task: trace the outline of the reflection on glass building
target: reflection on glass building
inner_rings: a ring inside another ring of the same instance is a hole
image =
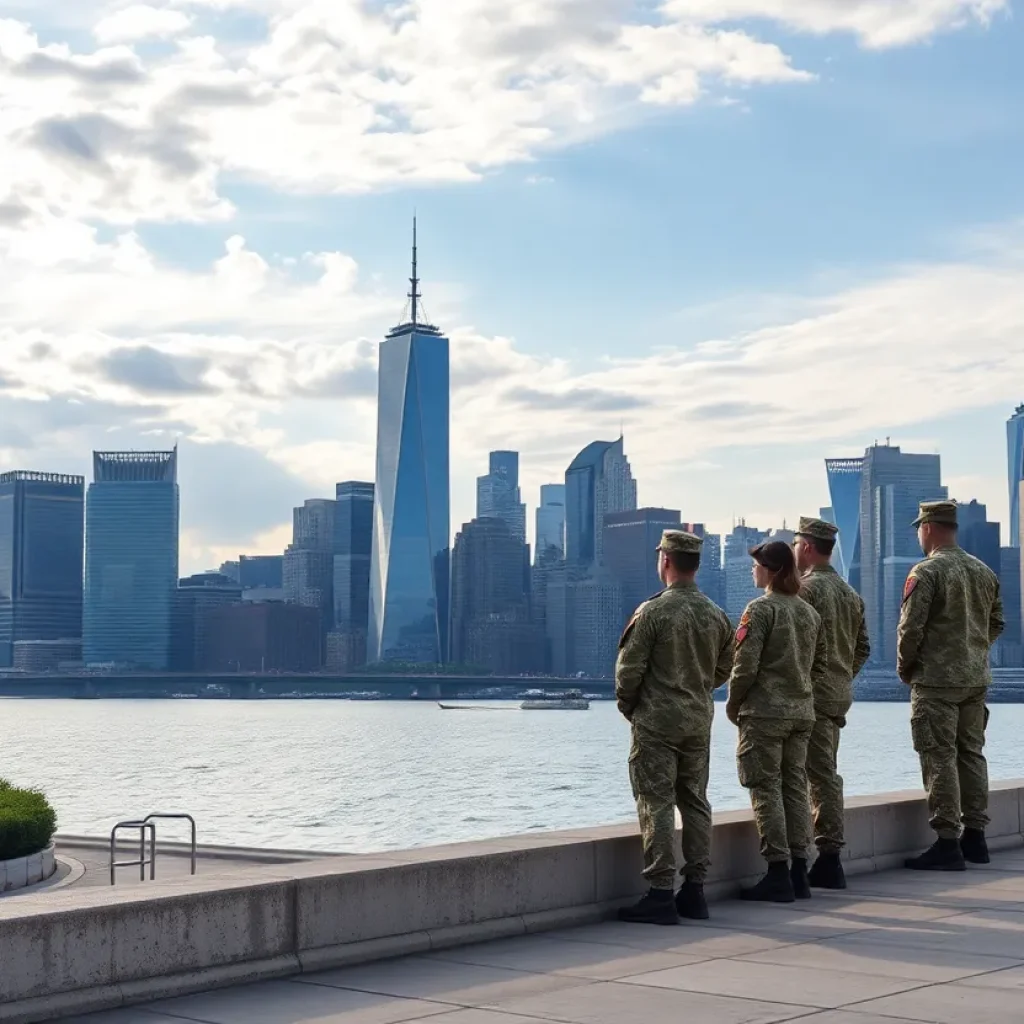
[[[117,664],[166,671],[171,664],[171,643],[178,570],[179,494],[176,475],[177,451],[158,452],[94,452],[94,481],[88,489],[86,516],[86,557],[83,629],[83,656],[87,664]]]
[[[1022,524],[1022,484],[1024,484],[1024,404],[1020,404],[1007,422],[1007,447],[1010,514],[1009,531],[1009,546],[1015,547],[1024,546]]]
[[[622,436],[615,442],[594,441],[581,451],[567,469],[565,478],[566,558],[569,563],[580,567],[591,568],[602,564],[605,514],[635,510],[637,506],[637,491],[628,460],[624,454]]]
[[[826,470],[831,501],[831,520],[839,531],[833,563],[842,576],[857,590],[860,585],[860,520],[861,478],[864,462],[864,457],[826,459]]]
[[[393,329],[379,348],[378,419],[367,660],[373,662],[389,660],[441,664],[449,660],[450,530],[449,495],[449,342],[436,327],[418,321],[419,300],[414,243],[410,320]]]
[[[0,475],[0,666],[30,669],[55,668],[57,661],[80,656],[82,621],[82,586],[84,477],[34,472],[11,472]]]

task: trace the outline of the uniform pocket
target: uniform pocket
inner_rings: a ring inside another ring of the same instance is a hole
[[[935,749],[937,745],[933,725],[927,715],[915,710],[911,717],[911,731],[914,750],[918,753],[924,753]]]
[[[748,731],[741,726],[741,732],[737,750],[737,771],[740,784],[746,788],[751,788],[759,785],[765,781],[769,773],[766,764],[765,750]]]

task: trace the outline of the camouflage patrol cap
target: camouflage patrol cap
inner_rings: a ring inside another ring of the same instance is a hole
[[[838,527],[819,518],[807,517],[800,517],[796,536],[803,536],[824,541],[834,541],[839,533]]]
[[[954,527],[958,525],[957,506],[955,501],[942,500],[942,501],[921,502],[919,508],[919,516],[911,523],[915,528],[927,523],[933,523]]]
[[[657,550],[668,553],[672,552],[694,554],[700,554],[704,539],[689,532],[678,530],[664,530]]]

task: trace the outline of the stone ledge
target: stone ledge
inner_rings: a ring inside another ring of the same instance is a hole
[[[640,842],[634,825],[616,825],[380,854],[242,869],[233,878],[170,882],[128,890],[96,889],[33,894],[0,903],[0,946],[4,951],[4,968],[0,973],[0,1021],[29,1024],[69,1013],[113,1007],[262,978],[277,977],[599,920],[615,903],[642,891]],[[850,800],[847,810],[847,864],[850,875],[883,869],[931,842],[923,793],[906,792]],[[716,816],[708,894],[713,898],[726,897],[763,869],[750,812],[730,812]],[[992,786],[992,846],[1020,845],[1024,781]]]
[[[52,842],[47,848],[37,853],[0,862],[0,893],[10,892],[30,887],[50,878],[56,870],[55,846]]]

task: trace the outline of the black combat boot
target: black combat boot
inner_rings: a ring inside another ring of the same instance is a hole
[[[694,920],[706,920],[710,917],[702,882],[687,878],[675,896],[675,905],[678,915],[683,918]]]
[[[799,858],[793,857],[790,872],[794,895],[797,900],[805,900],[812,898],[806,858]]]
[[[955,839],[945,839],[939,838],[926,852],[915,858],[905,860],[905,867],[912,870],[931,871],[965,871],[966,867],[964,855],[961,851],[959,841]]]
[[[968,862],[975,864],[990,864],[990,858],[985,835],[983,829],[977,829],[965,828],[960,840],[960,848],[964,858]]]
[[[672,890],[650,889],[647,894],[631,907],[621,908],[618,913],[618,919],[622,922],[662,925],[678,925],[678,919]]]
[[[814,888],[836,890],[845,890],[847,886],[845,875],[839,852],[821,852],[809,871],[809,885]]]
[[[749,901],[788,903],[794,902],[795,896],[789,866],[785,861],[779,861],[768,865],[767,873],[755,886],[741,891],[740,898]]]

